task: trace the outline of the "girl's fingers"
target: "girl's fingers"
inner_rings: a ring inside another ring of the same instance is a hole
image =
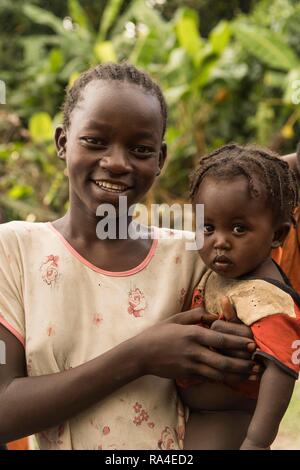
[[[218,371],[221,373],[223,380],[226,373],[238,374],[242,374],[249,375],[252,371],[254,366],[252,361],[224,356],[215,351],[209,350],[204,350],[199,355],[199,367],[205,365],[210,367]]]
[[[252,355],[252,353],[247,351],[233,350],[227,350],[225,351],[219,351],[219,352],[228,356],[233,357],[244,359],[251,359]]]
[[[250,327],[243,324],[225,322],[221,320],[216,320],[218,321],[215,321],[211,328],[212,330],[227,334],[249,338],[253,339],[253,335]]]
[[[224,376],[223,372],[220,371],[216,369],[205,364],[199,364],[199,365],[195,371],[195,375],[193,375],[193,379],[200,379],[207,380],[207,379],[219,382],[223,381],[225,376]]]
[[[168,318],[167,322],[180,324],[185,325],[190,325],[202,323],[207,325],[211,325],[218,317],[217,315],[209,314],[201,307],[191,310],[174,315]]]
[[[202,328],[197,331],[195,329],[195,338],[198,343],[204,346],[211,347],[218,350],[228,349],[233,350],[251,351],[255,349],[255,343],[248,338],[242,336],[238,336],[230,334],[226,334],[210,329]]]

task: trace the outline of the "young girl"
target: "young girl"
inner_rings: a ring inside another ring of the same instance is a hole
[[[221,381],[225,370],[239,375],[251,373],[254,363],[248,359],[230,358],[210,350],[221,344],[229,351],[253,351],[255,347],[248,328],[238,325],[217,324],[218,331],[198,327],[199,320],[210,323],[217,318],[201,309],[167,318],[190,305],[193,289],[203,272],[203,264],[199,262],[194,251],[185,251],[185,237],[164,239],[137,238],[98,239],[96,229],[100,218],[96,215],[98,206],[110,203],[117,211],[120,196],[127,197],[128,207],[140,201],[152,185],[164,164],[167,151],[163,139],[166,123],[166,105],[160,89],[148,76],[129,65],[103,64],[83,73],[68,92],[64,106],[64,124],[55,131],[58,156],[65,161],[69,175],[70,207],[65,216],[52,223],[11,222],[0,226],[0,338],[6,345],[6,364],[0,366],[0,443],[35,433],[41,449],[157,449],[182,447],[184,428],[183,415],[173,381],[174,377],[195,375]],[[131,224],[131,217],[117,213],[116,219]],[[175,295],[171,285],[178,286]]]
[[[194,204],[204,204],[204,246],[198,251],[208,269],[194,293],[193,306],[200,306],[204,301],[207,312],[216,313],[222,310],[223,297],[227,296],[236,311],[236,317],[226,318],[232,321],[239,320],[251,327],[258,349],[253,356],[266,367],[260,384],[248,381],[238,384],[227,380],[221,385],[210,382],[188,381],[183,383],[182,394],[184,401],[192,409],[186,437],[186,448],[211,449],[242,449],[255,450],[268,449],[276,436],[280,422],[290,401],[295,381],[298,377],[299,365],[295,349],[300,338],[300,298],[291,287],[285,275],[271,259],[271,250],[282,243],[293,220],[293,213],[298,201],[296,183],[286,163],[270,151],[257,148],[243,147],[234,144],[223,147],[202,159],[192,181],[191,196]]]

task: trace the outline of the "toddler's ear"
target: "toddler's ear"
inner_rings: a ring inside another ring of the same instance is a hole
[[[284,223],[275,231],[273,239],[271,246],[273,248],[277,248],[282,245],[290,229],[290,224],[288,223]]]
[[[55,141],[57,152],[58,157],[63,160],[65,160],[66,144],[67,140],[66,133],[62,125],[57,126],[57,127],[55,131]]]

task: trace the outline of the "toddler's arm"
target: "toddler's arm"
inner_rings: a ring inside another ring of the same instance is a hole
[[[255,411],[248,429],[247,435],[240,449],[243,450],[269,450],[271,445],[277,434],[279,426],[290,401],[295,383],[295,379],[282,370],[272,360],[265,360],[266,369],[263,374],[261,381],[258,400]]]

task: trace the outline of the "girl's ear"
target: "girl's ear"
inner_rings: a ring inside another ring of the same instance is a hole
[[[57,126],[57,127],[55,131],[55,141],[57,152],[58,157],[63,160],[65,160],[66,146],[67,140],[66,133],[62,125]]]
[[[161,147],[159,155],[159,168],[156,174],[157,175],[159,175],[164,165],[165,161],[167,157],[167,145],[164,141],[161,146]]]
[[[272,244],[271,243],[272,248],[277,248],[282,245],[285,239],[288,234],[290,228],[290,224],[288,223],[284,223],[275,231],[273,239]]]

